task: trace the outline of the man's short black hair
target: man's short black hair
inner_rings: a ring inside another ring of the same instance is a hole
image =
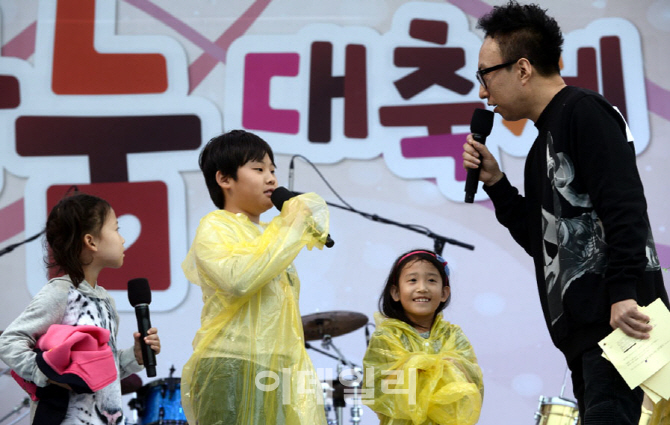
[[[495,39],[499,46],[503,62],[507,62],[524,58],[528,59],[538,71],[542,75],[546,76],[560,73],[560,60],[562,51],[563,37],[559,26],[555,20],[546,14],[546,10],[535,4],[521,5],[514,0],[510,0],[507,4],[500,6],[495,6],[491,12],[479,19],[477,28],[484,30],[486,36]]]

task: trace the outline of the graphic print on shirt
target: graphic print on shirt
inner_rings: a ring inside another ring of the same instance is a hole
[[[647,240],[645,250],[647,261],[645,271],[651,271],[660,270],[661,267],[653,237],[650,227]]]
[[[571,283],[586,273],[605,274],[607,258],[607,247],[603,225],[595,211],[588,193],[578,193],[571,185],[575,177],[575,167],[570,157],[563,152],[556,152],[551,133],[548,133],[546,154],[547,166],[547,176],[552,183],[553,214],[542,207],[542,220],[545,279],[550,318],[552,325],[563,315],[562,299]],[[646,247],[647,266],[645,270],[658,270],[660,266],[651,230],[649,229]],[[563,217],[564,206],[589,210],[577,217]]]
[[[602,223],[592,208],[592,204],[588,194],[577,193],[570,185],[575,177],[575,170],[572,160],[562,152],[555,152],[552,134],[548,132],[546,157],[547,161],[547,176],[552,184],[553,214],[542,207],[542,220],[545,279],[550,319],[553,326],[563,313],[562,299],[570,284],[585,273],[603,274],[606,267],[606,246]],[[562,203],[575,207],[591,210],[576,217],[562,217]]]
[[[120,424],[124,423],[120,383],[119,378],[114,382],[92,394],[76,394],[71,392],[67,414],[63,423],[72,424],[101,425]],[[110,299],[93,298],[85,295],[71,287],[68,294],[68,306],[62,324],[69,325],[91,325],[110,330],[109,344],[115,358],[117,358],[116,338],[117,330],[117,323]],[[117,365],[117,376],[119,371]]]

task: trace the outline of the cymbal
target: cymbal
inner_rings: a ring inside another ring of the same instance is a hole
[[[142,386],[142,379],[138,375],[133,373],[125,378],[121,379],[121,389],[122,395],[125,395],[131,393],[137,392]]]
[[[342,335],[351,332],[360,328],[368,323],[368,319],[365,314],[347,311],[332,311],[318,313],[302,316],[302,320],[305,338],[306,341],[318,340],[322,339],[326,335],[333,337]]]

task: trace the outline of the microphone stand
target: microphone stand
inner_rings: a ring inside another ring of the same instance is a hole
[[[13,251],[16,248],[22,245],[32,241],[38,238],[38,237],[46,232],[45,228],[38,233],[22,241],[8,246],[0,250],[0,256],[2,256]],[[78,192],[78,187],[75,185],[71,185],[65,193],[64,197],[68,195],[71,191]]]
[[[8,246],[0,250],[0,256],[4,255],[11,252],[16,248],[22,245],[32,241],[36,239],[46,231],[44,230],[43,230],[38,233],[22,241]]]
[[[415,232],[423,234],[433,239],[434,243],[434,251],[441,256],[445,243],[447,243],[471,250],[475,250],[473,245],[462,242],[437,234],[433,232],[425,226],[400,223],[380,216],[376,214],[372,214],[357,210],[348,204],[341,198],[324,177],[315,165],[301,154],[296,154],[291,157],[289,168],[289,190],[297,194],[302,194],[303,192],[292,191],[294,172],[294,159],[298,157],[304,160],[311,165],[330,189],[346,206],[336,204],[329,202],[325,202],[329,206],[356,213],[368,219],[376,222],[398,226]]]
[[[338,205],[331,202],[326,202],[327,205],[337,208],[356,213],[370,220],[381,223],[393,225],[426,235],[434,240],[434,251],[441,256],[445,243],[447,243],[471,250],[475,248],[473,245],[458,241],[435,233],[426,227],[418,225],[400,223],[375,214],[366,213],[355,209],[349,206]]]

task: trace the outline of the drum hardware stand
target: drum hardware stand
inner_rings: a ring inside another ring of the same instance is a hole
[[[337,354],[338,366],[337,365],[338,379],[339,380],[344,364],[352,370],[361,374],[362,376],[362,369],[358,366],[346,359],[342,353],[333,343],[330,335],[324,335],[322,343],[322,346],[326,349],[332,348]],[[351,384],[353,391],[353,404],[351,410],[351,415],[350,422],[356,425],[360,423],[362,414],[362,409],[360,405],[361,400],[358,389],[360,384],[356,379],[352,379]],[[343,421],[343,406],[337,406],[336,411],[337,425],[342,425]]]
[[[313,350],[317,352],[333,359],[336,360],[344,362],[343,360],[342,360],[338,357],[320,349],[315,347],[309,343],[307,341],[305,344],[305,348]],[[348,365],[346,362],[343,364]]]
[[[128,406],[134,411],[136,411],[141,414],[143,412],[144,406],[142,402],[136,398],[134,398],[129,401]]]
[[[335,396],[334,394],[335,390],[331,387],[325,381],[321,383],[324,401],[324,408],[326,419],[326,425],[336,425],[336,420],[333,420],[329,417],[331,416],[331,412],[335,412],[335,404],[333,401],[333,405],[328,404],[327,399],[327,393],[329,389],[330,390],[334,401]]]
[[[171,394],[175,391],[176,387],[176,386],[173,379],[172,378],[173,373],[174,375],[175,368],[173,364],[170,369],[169,377],[166,382],[162,383],[161,386],[161,398],[165,398],[166,394]],[[163,419],[162,418],[159,413],[159,418]],[[164,411],[162,413],[164,416]]]
[[[28,407],[30,404],[30,397],[25,397],[23,401],[18,405],[9,413],[4,416],[5,417],[0,418],[0,423],[4,422],[7,419],[13,415],[21,411],[24,407]],[[31,412],[28,410],[19,415],[16,419],[7,425],[11,425],[15,424],[22,419]]]
[[[566,369],[564,374],[564,378],[559,397],[562,398],[564,393],[567,379],[569,371],[569,369],[566,365]]]
[[[176,389],[176,385],[174,379],[173,380],[173,375],[176,369],[175,369],[174,365],[171,365],[171,367],[169,370],[168,389],[170,394],[174,393]]]
[[[132,410],[134,423],[137,423],[138,417],[143,415],[144,414],[145,404],[139,397],[137,393],[136,394],[137,397],[131,399],[128,403],[129,408]]]
[[[329,356],[338,360],[340,364],[348,366],[352,369],[356,369],[356,368],[360,369],[360,366],[357,365],[346,359],[339,349],[333,344],[331,336],[327,334],[323,336],[322,347],[326,349],[332,348],[337,354],[337,356],[329,355]]]
[[[359,392],[359,388],[360,384],[356,378],[355,373],[353,378],[351,381],[352,392],[353,398],[352,396],[353,403],[350,412],[350,419],[351,423],[356,425],[360,423],[362,414],[361,399]],[[359,367],[353,367],[352,365],[352,370],[359,373],[362,378],[362,369]],[[339,378],[341,370],[337,372]],[[338,370],[343,368],[339,365]]]
[[[333,406],[325,406],[325,411],[326,415],[327,425],[341,425],[341,422],[336,419],[341,416],[341,411],[344,404],[344,396],[340,397],[336,397],[335,392],[335,388],[330,388],[333,395]],[[338,361],[338,377],[341,367],[341,365],[344,361],[338,357],[325,351],[313,346],[309,343],[305,341],[305,348],[313,350],[319,353]],[[335,421],[330,419],[330,412],[334,410],[336,417]],[[326,394],[328,390],[324,389],[324,403],[326,400]]]
[[[365,335],[366,347],[369,346],[370,338],[371,338],[369,328],[371,325],[373,329],[377,327],[376,326],[375,323],[369,322],[365,325]]]

